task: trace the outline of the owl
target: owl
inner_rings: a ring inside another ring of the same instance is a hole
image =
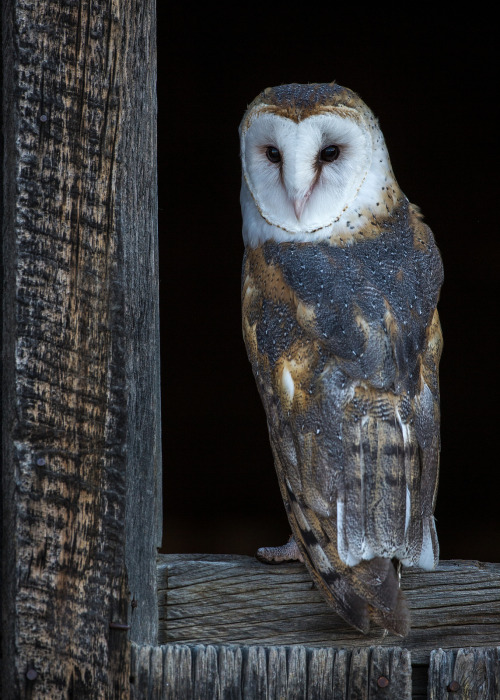
[[[440,447],[438,367],[443,340],[436,307],[443,278],[441,258],[432,234],[415,205],[409,203],[395,179],[382,133],[372,112],[354,92],[333,82],[329,84],[287,85],[265,89],[249,106],[240,125],[242,175],[241,202],[245,250],[242,275],[242,320],[244,340],[265,412],[278,480],[292,532],[291,540],[283,547],[259,549],[258,557],[265,561],[302,560],[329,605],[352,626],[367,634],[371,622],[399,636],[407,635],[411,621],[398,576],[401,565],[432,569],[438,563],[438,545],[434,517]]]

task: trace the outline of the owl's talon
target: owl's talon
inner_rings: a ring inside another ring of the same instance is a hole
[[[303,557],[292,534],[286,544],[275,547],[267,547],[259,548],[256,554],[256,558],[262,562],[267,564],[280,563],[288,561],[298,561],[303,563]]]

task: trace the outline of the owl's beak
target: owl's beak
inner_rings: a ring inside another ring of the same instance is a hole
[[[311,193],[310,189],[305,195],[293,198],[292,201],[294,210],[297,220],[301,221],[300,220],[305,206],[308,200]]]

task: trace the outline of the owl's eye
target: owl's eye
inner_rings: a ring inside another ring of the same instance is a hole
[[[330,145],[321,150],[320,155],[320,160],[326,162],[331,162],[335,161],[338,157],[340,153],[339,147],[335,145]]]
[[[281,155],[279,151],[276,147],[272,146],[268,146],[266,150],[266,156],[270,162],[274,163],[278,163],[281,162]]]

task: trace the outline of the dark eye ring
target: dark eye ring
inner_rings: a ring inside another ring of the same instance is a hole
[[[340,153],[340,148],[335,145],[330,145],[321,150],[320,155],[320,160],[326,162],[333,162],[339,157]]]
[[[279,151],[276,147],[272,146],[268,146],[266,150],[266,156],[270,162],[274,163],[278,163],[281,162],[281,155]]]

